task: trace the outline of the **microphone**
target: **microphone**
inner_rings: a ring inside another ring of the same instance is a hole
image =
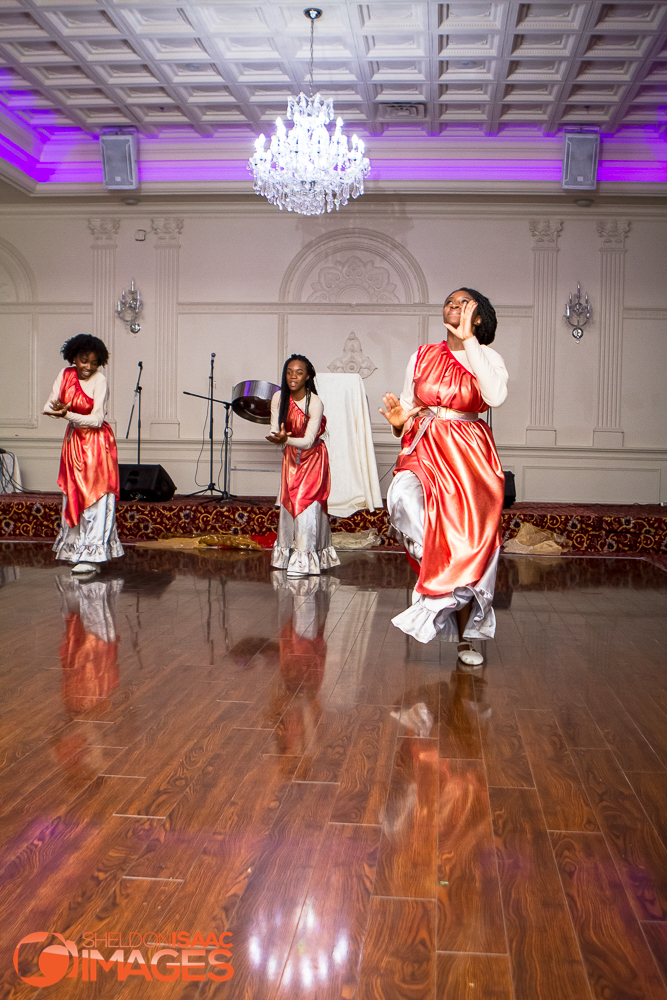
[[[213,352],[211,355],[212,358],[215,358],[216,356],[215,352],[214,354]]]
[[[141,369],[143,369],[143,362],[139,361],[141,362],[138,362],[138,367]]]

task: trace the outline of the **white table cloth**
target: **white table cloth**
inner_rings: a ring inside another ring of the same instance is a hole
[[[370,417],[363,381],[359,374],[323,373],[317,375],[316,384],[323,403],[327,424],[326,445],[329,453],[332,486],[328,504],[329,513],[338,517],[348,516],[360,509],[373,509],[383,506],[372,437]]]

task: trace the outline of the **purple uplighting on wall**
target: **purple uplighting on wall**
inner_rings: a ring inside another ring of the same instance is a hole
[[[444,136],[425,138],[425,146],[443,155],[382,157],[383,140],[368,139],[372,166],[370,180],[385,183],[405,181],[426,182],[512,182],[561,184],[561,156],[554,154],[554,138],[548,137],[551,155],[538,158],[534,155],[539,139],[534,136],[504,135],[497,137],[479,137],[474,140],[482,155],[475,157],[457,155],[459,139]],[[39,159],[5,136],[0,136],[0,158],[44,189],[51,185],[101,185],[103,181],[101,161],[98,155],[96,138],[75,132],[69,137],[62,134],[44,145]],[[603,143],[597,179],[601,183],[666,184],[667,180],[667,145],[653,133],[649,135],[636,134],[631,138],[632,150],[626,140],[609,137]],[[198,159],[194,158],[164,159],[160,157],[161,138],[144,139],[145,158],[139,160],[138,169],[140,182],[180,185],[190,183],[243,182],[252,185],[246,159]],[[394,138],[391,143],[393,152],[401,146]],[[498,138],[502,142],[503,156],[498,156]],[[173,156],[173,142],[169,141],[169,152]],[[517,155],[507,157],[508,148]],[[414,145],[414,140],[406,140],[405,145]],[[248,141],[248,156],[253,147]]]

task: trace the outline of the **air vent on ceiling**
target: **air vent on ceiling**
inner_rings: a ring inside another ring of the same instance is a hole
[[[381,114],[382,118],[396,120],[413,120],[426,118],[426,105],[413,103],[387,103],[382,105],[382,109]]]

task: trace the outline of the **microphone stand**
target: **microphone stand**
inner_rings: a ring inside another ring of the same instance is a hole
[[[141,411],[142,387],[140,383],[143,370],[143,362],[138,362],[139,371],[137,381],[134,392],[134,398],[125,439],[129,437],[135,406],[138,403],[137,459],[137,465],[141,466]]]
[[[213,398],[214,382],[214,360],[216,355],[212,352],[209,379],[209,394],[205,396],[185,391],[182,394],[208,400],[209,406],[209,486],[188,495],[195,496],[206,493],[212,494],[207,502],[224,501],[236,498],[229,492],[230,480],[230,448],[233,432],[231,426],[231,403]],[[214,456],[214,425],[213,406],[214,402],[224,405],[226,410],[225,419],[223,462],[223,490],[219,489],[215,483],[213,474]]]

